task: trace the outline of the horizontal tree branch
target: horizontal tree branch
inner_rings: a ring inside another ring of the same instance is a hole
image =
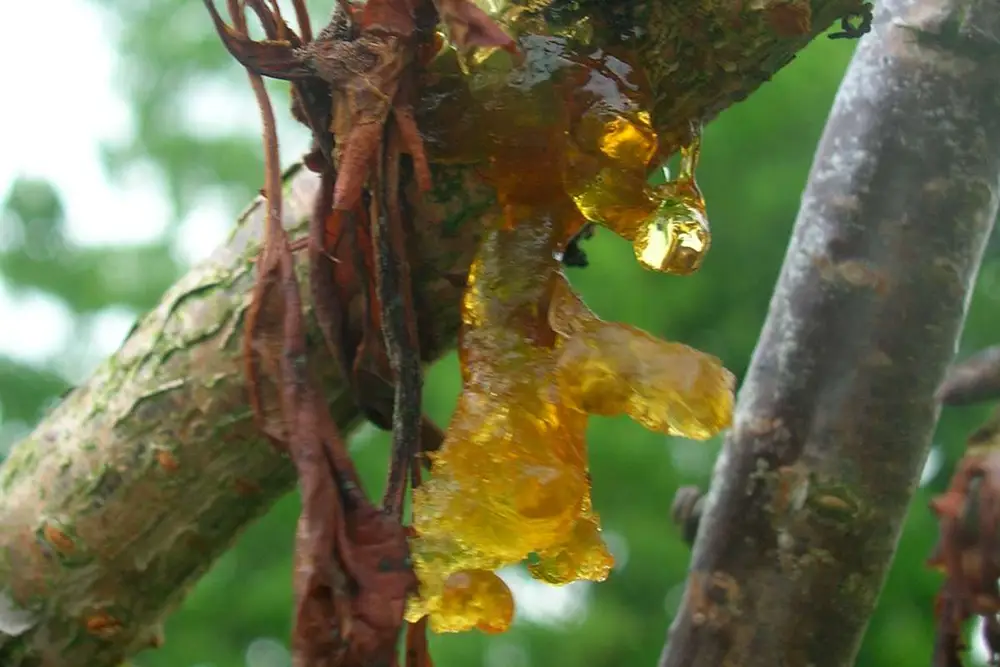
[[[938,413],[935,392],[954,353],[985,244],[996,217],[1000,190],[1000,96],[996,66],[1000,50],[1000,6],[990,0],[883,0],[872,35],[863,38],[839,92],[816,156],[778,283],[701,516],[686,593],[667,640],[660,667],[840,667],[852,665],[896,547],[903,520],[925,460]]]
[[[7,667],[111,667],[126,655],[156,641],[154,627],[245,527],[294,486],[294,472],[289,462],[261,440],[252,423],[243,380],[239,343],[252,280],[252,263],[261,237],[262,209],[258,201],[242,218],[230,242],[172,287],[155,310],[142,319],[122,347],[18,445],[0,471],[0,663]],[[638,49],[656,92],[655,123],[670,139],[687,133],[691,120],[708,118],[758,87],[833,19],[855,6],[855,0],[721,1],[593,2],[565,4],[589,12],[596,30],[631,40]],[[458,328],[459,293],[484,215],[494,205],[494,196],[468,169],[437,167],[434,192],[417,205],[417,256],[412,265],[427,359],[432,359],[453,345]],[[300,236],[317,179],[303,171],[289,178],[285,222]],[[329,362],[321,369],[337,421],[347,429],[360,418]]]

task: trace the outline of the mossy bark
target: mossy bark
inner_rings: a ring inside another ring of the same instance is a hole
[[[0,471],[0,663],[6,667],[108,667],[156,640],[157,623],[232,542],[239,531],[295,485],[294,469],[286,459],[261,439],[251,419],[242,372],[240,341],[262,226],[262,207],[257,203],[242,217],[230,241],[170,289],[156,309],[141,320],[122,347],[18,445]],[[742,0],[566,3],[590,10],[596,30],[613,32],[639,49],[657,95],[655,122],[667,135],[682,136],[692,120],[709,118],[727,105],[748,95],[836,17],[856,6],[854,0],[827,0],[747,3]],[[436,168],[434,191],[417,204],[418,255],[413,262],[422,332],[429,360],[454,344],[458,326],[459,285],[467,271],[483,216],[493,205],[493,193],[478,182],[472,169]],[[285,220],[295,235],[302,235],[316,179],[304,171],[288,176]],[[342,428],[350,428],[360,417],[329,362],[322,370],[334,412]]]
[[[814,162],[785,261],[701,518],[684,600],[668,637],[660,667],[844,667],[853,663],[894,553],[904,518],[925,460],[939,410],[934,394],[954,354],[985,243],[996,218],[1000,188],[1000,81],[995,64],[1000,51],[1000,6],[990,0],[884,0],[871,35],[863,39],[840,90]]]

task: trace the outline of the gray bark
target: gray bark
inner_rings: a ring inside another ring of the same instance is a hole
[[[698,530],[684,601],[669,632],[660,667],[830,667],[852,665],[896,547],[901,525],[924,462],[938,414],[935,392],[954,353],[986,239],[995,220],[1000,192],[1000,5],[990,0],[887,0],[880,4],[873,34],[863,38],[837,96],[811,172],[786,258],[713,480]]]

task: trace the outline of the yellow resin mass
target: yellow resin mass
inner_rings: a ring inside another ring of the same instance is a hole
[[[657,188],[646,184],[646,174],[658,158],[678,147],[660,145],[650,123],[648,86],[624,53],[585,44],[570,34],[522,34],[518,39],[524,58],[513,62],[504,52],[472,53],[462,69],[453,56],[439,58],[426,84],[427,117],[420,119],[436,161],[479,164],[484,177],[496,187],[501,210],[478,248],[463,301],[459,350],[463,388],[443,444],[432,456],[432,476],[414,491],[412,554],[421,589],[408,603],[407,618],[412,621],[428,615],[432,630],[503,632],[513,617],[512,595],[495,570],[527,560],[532,577],[554,584],[606,578],[613,564],[592,505],[585,435],[589,414],[626,415],[654,431],[704,440],[730,424],[734,380],[717,359],[680,344],[662,341],[634,327],[599,320],[571,290],[556,258],[588,219],[602,224],[633,242],[638,259],[654,270],[682,274],[696,270],[710,244],[703,202],[694,180],[698,141],[683,150],[679,178]],[[529,3],[505,3],[514,29],[530,16]],[[436,85],[454,75],[466,78],[465,97],[456,100],[454,82]]]
[[[637,328],[624,324],[604,322],[595,316],[572,290],[562,276],[556,285],[549,323],[561,337],[556,371],[562,397],[573,402],[580,411],[595,415],[625,415],[653,431],[701,440],[709,438],[729,424],[731,418],[733,379],[716,358],[701,353],[683,344],[663,341]]]
[[[475,262],[465,301],[460,353],[463,364],[463,390],[442,447],[432,458],[432,477],[414,492],[414,562],[421,584],[420,597],[412,600],[407,614],[411,621],[429,613],[432,630],[505,629],[510,618],[489,610],[506,609],[509,591],[492,571],[532,556],[531,575],[548,583],[562,584],[581,579],[602,581],[614,562],[600,536],[599,521],[591,506],[585,435],[588,414],[626,414],[660,432],[704,439],[730,424],[733,378],[717,359],[682,345],[661,341],[631,326],[600,321],[571,290],[547,247],[562,225],[557,211],[531,221],[517,208],[515,229],[499,225],[488,236]],[[474,578],[478,585],[472,588],[460,574]],[[571,222],[577,212],[562,212]]]

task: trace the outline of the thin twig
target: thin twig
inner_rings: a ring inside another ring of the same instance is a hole
[[[262,77],[246,67],[247,74],[256,98],[262,122],[262,140],[264,145],[266,174],[264,191],[267,204],[263,247],[257,263],[258,277],[254,285],[252,298],[247,313],[247,325],[244,333],[243,348],[247,381],[251,408],[261,429],[275,442],[280,442],[283,447],[287,447],[287,434],[272,429],[266,418],[264,401],[261,395],[262,374],[260,366],[262,359],[256,347],[258,327],[263,317],[270,291],[277,288],[279,267],[281,262],[279,247],[288,240],[281,222],[281,188],[275,120]],[[237,32],[244,35],[249,34],[241,0],[227,0],[228,12]]]
[[[1000,398],[1000,345],[987,348],[952,366],[948,371],[936,394],[939,401],[946,405],[966,405]]]
[[[375,181],[375,212],[373,228],[376,280],[381,312],[381,325],[387,355],[395,380],[395,397],[392,417],[393,433],[392,456],[388,482],[383,502],[385,511],[395,516],[402,511],[408,469],[413,458],[420,449],[422,374],[411,283],[398,194],[400,149],[399,137],[391,120],[387,125],[383,149],[378,157]]]
[[[313,37],[311,23],[308,12],[303,0],[292,0],[297,22],[299,27],[299,34],[303,43],[308,43],[313,41]]]
[[[337,294],[337,276],[338,265],[331,255],[331,250],[327,245],[327,231],[328,218],[332,216],[342,219],[344,214],[332,211],[333,190],[336,174],[331,165],[327,165],[321,176],[320,186],[310,220],[309,231],[309,281],[314,311],[327,348],[335,360],[343,377],[350,380],[351,365],[347,355],[343,333],[343,322],[342,305],[333,301]],[[340,235],[345,234],[344,225],[338,222],[338,231]]]

